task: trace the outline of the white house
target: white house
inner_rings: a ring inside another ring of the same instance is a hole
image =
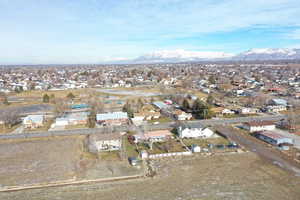
[[[105,134],[97,134],[89,135],[88,138],[88,147],[90,152],[112,151],[116,151],[121,149],[121,135],[118,133],[107,133]]]
[[[226,108],[222,110],[222,114],[224,115],[229,114],[227,115],[234,114],[235,114],[235,112],[229,109]]]
[[[182,125],[177,128],[177,131],[180,138],[203,138],[218,137],[212,130],[206,127],[204,127],[200,125],[193,126],[191,125]]]
[[[259,112],[259,110],[255,108],[244,107],[244,108],[239,109],[238,113],[239,112],[241,114],[254,114]]]
[[[192,145],[191,148],[192,152],[195,153],[201,152],[201,147],[197,145]]]
[[[287,107],[283,105],[270,105],[266,107],[267,112],[271,113],[276,112],[274,113],[287,110]]]
[[[243,127],[244,129],[249,131],[250,132],[265,131],[269,130],[268,131],[274,130],[276,127],[274,123],[270,121],[258,121],[254,122],[247,122],[243,124]]]
[[[56,118],[55,122],[55,126],[60,126],[77,125],[83,125],[87,124],[88,120],[88,117],[89,113],[85,112],[73,112],[75,113],[70,113],[60,118]]]
[[[43,126],[44,120],[44,116],[42,115],[29,115],[23,119],[23,122],[24,128],[28,128],[32,129],[33,128],[37,128]]]

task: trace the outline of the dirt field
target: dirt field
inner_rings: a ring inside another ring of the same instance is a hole
[[[158,175],[153,178],[135,180],[110,183],[93,184],[41,189],[4,193],[0,193],[0,200],[30,200],[44,200],[48,199],[55,200],[61,199],[84,200],[106,199],[131,200],[167,200],[171,199],[180,200],[186,199],[190,200],[233,199],[250,200],[257,199],[262,200],[267,199],[294,200],[298,200],[300,196],[300,177],[295,177],[275,166],[265,162],[252,153],[245,153],[241,154],[232,154],[224,156],[202,157],[188,157],[181,159],[171,160],[158,162],[158,161],[153,162],[153,166],[158,169]]]
[[[61,138],[50,139],[28,140],[19,140],[11,141],[5,140],[0,142],[0,182],[1,186],[5,186],[20,185],[40,183],[70,179],[74,177],[76,173],[76,164],[80,158],[80,152],[82,149],[82,139],[78,137],[69,138],[59,137]]]
[[[130,166],[127,160],[116,160],[112,161],[108,159],[103,159],[99,156],[86,152],[84,145],[85,136],[74,136],[72,137],[59,137],[16,140],[6,140],[0,141],[0,187],[3,188],[11,186],[26,186],[60,181],[77,180],[86,180],[124,176],[134,175],[142,173],[143,169],[137,169]]]

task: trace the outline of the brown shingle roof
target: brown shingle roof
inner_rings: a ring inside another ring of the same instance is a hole
[[[245,124],[249,126],[261,126],[274,125],[274,122],[270,121],[255,121],[251,122],[246,122]]]

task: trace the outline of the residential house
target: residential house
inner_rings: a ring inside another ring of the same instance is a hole
[[[78,125],[86,125],[88,122],[88,117],[89,113],[87,112],[72,112],[74,113],[69,113],[60,118],[56,118],[55,125],[58,126]]]
[[[44,126],[43,125],[45,120],[44,115],[30,115],[26,116],[23,120],[23,124],[24,128],[32,129],[40,127]]]
[[[191,113],[187,113],[183,111],[179,110],[174,110],[176,111],[173,111],[174,118],[180,121],[189,120],[192,118],[192,114]]]
[[[121,135],[118,133],[108,133],[104,134],[93,134],[88,136],[88,147],[90,152],[94,152],[109,151],[117,151],[121,149],[122,144]]]
[[[195,125],[184,125],[180,126],[177,128],[178,136],[181,138],[205,138],[218,137],[212,130],[199,124]]]
[[[125,112],[114,112],[110,113],[105,113],[97,114],[96,116],[96,120],[98,124],[106,126],[117,125],[127,124],[129,121],[128,114]]]
[[[255,114],[259,112],[259,109],[255,108],[243,107],[245,108],[242,108],[238,109],[238,113],[243,114]]]
[[[138,134],[134,135],[135,141],[136,143],[144,141],[148,141],[150,140],[154,142],[160,142],[164,141],[169,138],[172,138],[173,134],[168,130],[158,130],[156,131],[150,131],[142,134]]]
[[[157,102],[153,102],[153,105],[160,110],[169,108],[169,105],[161,101],[155,101]]]
[[[270,113],[277,113],[282,111],[286,111],[287,109],[287,107],[283,105],[270,105],[266,107],[265,110]]]
[[[268,131],[274,130],[276,127],[274,122],[268,121],[256,121],[252,122],[249,122],[243,123],[243,127],[244,129],[249,131],[250,132],[265,131],[269,130]]]
[[[232,110],[227,108],[221,107],[215,107],[210,110],[214,113],[215,113],[216,116],[231,115],[236,113]]]
[[[269,101],[269,105],[274,105],[278,106],[278,105],[287,107],[288,104],[286,100],[282,99],[272,99]]]

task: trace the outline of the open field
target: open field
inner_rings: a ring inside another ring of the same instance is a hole
[[[55,97],[59,98],[63,98],[67,96],[70,92],[74,94],[76,98],[77,97],[81,95],[79,94],[86,94],[88,93],[90,89],[85,88],[83,89],[74,89],[62,90],[50,91],[52,90],[45,91],[39,90],[25,91],[20,93],[16,93],[15,95],[16,97],[29,98],[38,98],[42,99],[42,98],[44,94],[48,94],[49,96],[53,94]]]
[[[80,137],[68,138],[61,137],[63,138],[31,140],[14,140],[16,141],[5,140],[0,142],[0,164],[1,162],[0,171],[0,185],[5,186],[22,185],[40,183],[71,179],[76,175],[76,164],[80,158],[80,152],[83,147],[82,141]]]
[[[16,192],[0,193],[1,200],[43,200],[52,199],[93,200],[97,199],[106,200],[114,199],[125,200],[141,199],[146,200],[163,200],[167,199],[186,200],[215,200],[232,199],[251,200],[255,199],[264,200],[298,200],[300,195],[300,177],[295,177],[275,166],[259,158],[254,153],[245,153],[241,154],[232,154],[224,156],[201,157],[201,156],[170,159],[163,161],[153,161],[152,166],[157,169],[158,175],[153,178],[125,181],[110,183],[102,183],[71,186],[29,190]]]
[[[86,152],[84,143],[85,137],[83,136],[61,136],[59,137],[55,137],[30,139],[8,140],[4,140],[0,141],[0,186],[3,187],[33,185],[54,182],[81,180],[86,180],[134,175],[141,173],[142,169],[131,168],[127,160],[121,161],[116,155],[110,156],[104,155],[97,155]]]
[[[13,125],[13,126],[9,128],[5,126],[2,124],[0,126],[0,134],[5,133],[9,133],[13,131],[22,125],[19,123],[15,125]]]

